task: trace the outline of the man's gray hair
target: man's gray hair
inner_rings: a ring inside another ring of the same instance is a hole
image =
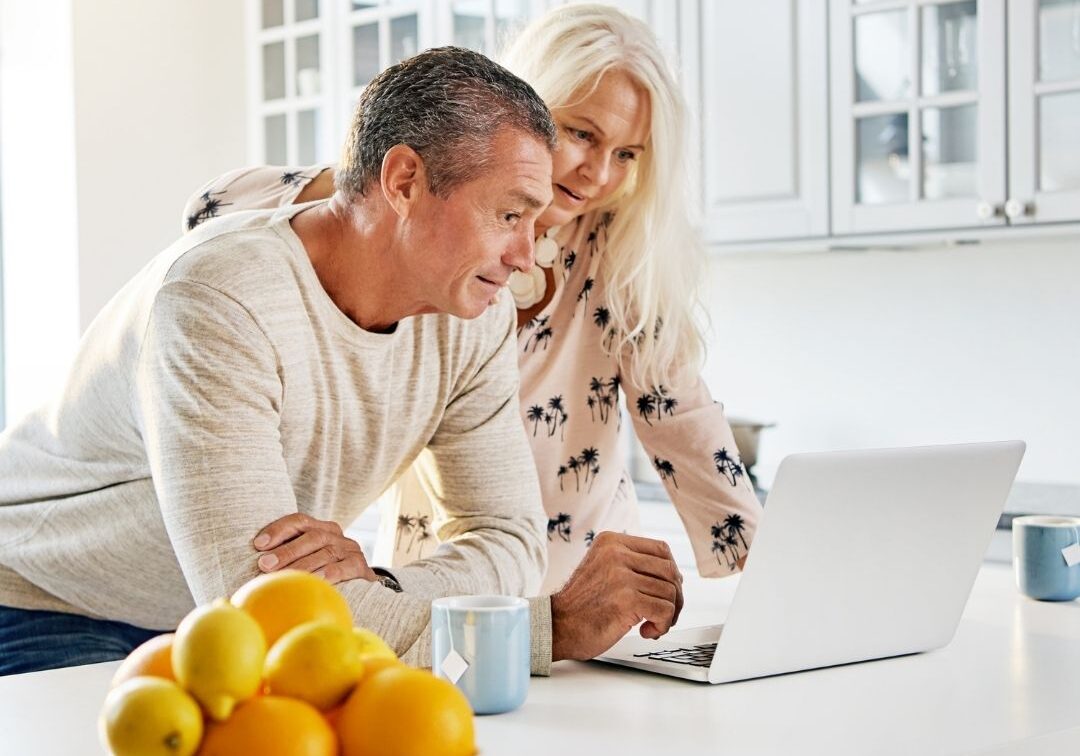
[[[557,133],[549,110],[530,85],[481,54],[455,46],[430,49],[383,71],[367,85],[358,102],[335,180],[336,188],[351,201],[380,179],[383,157],[393,147],[402,143],[414,149],[423,159],[432,193],[445,198],[454,187],[481,176],[491,163],[491,142],[501,128],[517,129],[555,149]]]

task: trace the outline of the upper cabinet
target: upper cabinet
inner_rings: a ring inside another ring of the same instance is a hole
[[[1006,182],[1005,141],[1005,0],[961,0],[952,2],[831,0],[831,93],[832,217],[834,234],[891,232],[915,229],[956,228],[1005,223]]]
[[[1080,220],[1080,0],[1009,0],[1009,195],[1004,211],[1012,224]]]
[[[248,47],[249,71],[256,73],[249,77],[249,110],[252,114],[249,129],[249,148],[257,161],[278,164],[312,163],[324,159],[331,132],[331,123],[328,116],[332,101],[334,67],[330,55],[331,20],[326,8],[327,3],[319,0],[249,0],[249,25],[254,43]]]
[[[698,52],[696,87],[687,93],[700,115],[700,160],[705,240],[719,242],[818,237],[828,234],[828,193],[827,30],[826,3],[800,0],[707,0],[683,6],[689,17],[682,25],[687,34],[686,50]]]
[[[692,114],[686,139],[691,168],[686,178],[702,199],[703,234],[708,242],[738,247],[744,243],[814,240],[845,243],[855,236],[901,242],[906,232],[969,233],[973,230],[1080,221],[1080,0],[608,0],[647,22],[675,65]],[[362,88],[383,68],[431,46],[454,44],[493,54],[517,28],[562,0],[249,0],[251,161],[298,164],[335,160]]]
[[[832,234],[878,233],[1080,221],[1080,0],[882,0],[831,0],[831,94]]]
[[[543,0],[247,0],[249,39],[249,101],[250,111],[249,148],[251,161],[291,165],[335,161],[345,136],[357,98],[368,82],[383,69],[430,47],[454,44],[493,55],[499,41],[550,5]]]

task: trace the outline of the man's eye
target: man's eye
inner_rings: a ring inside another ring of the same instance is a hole
[[[521,218],[520,214],[516,213],[505,213],[503,216],[504,221],[511,224],[515,222]]]

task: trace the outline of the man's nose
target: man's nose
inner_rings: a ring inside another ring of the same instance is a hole
[[[531,223],[516,236],[503,257],[503,262],[507,265],[524,272],[529,271],[533,266],[535,261],[534,248],[535,250],[534,227]]]

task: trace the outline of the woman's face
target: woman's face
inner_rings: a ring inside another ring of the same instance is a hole
[[[563,225],[602,204],[622,185],[635,161],[639,159],[648,139],[651,116],[648,94],[624,72],[613,71],[604,75],[595,89],[585,98],[572,98],[573,104],[553,109],[559,140],[553,159],[553,201],[536,224],[540,228]]]

